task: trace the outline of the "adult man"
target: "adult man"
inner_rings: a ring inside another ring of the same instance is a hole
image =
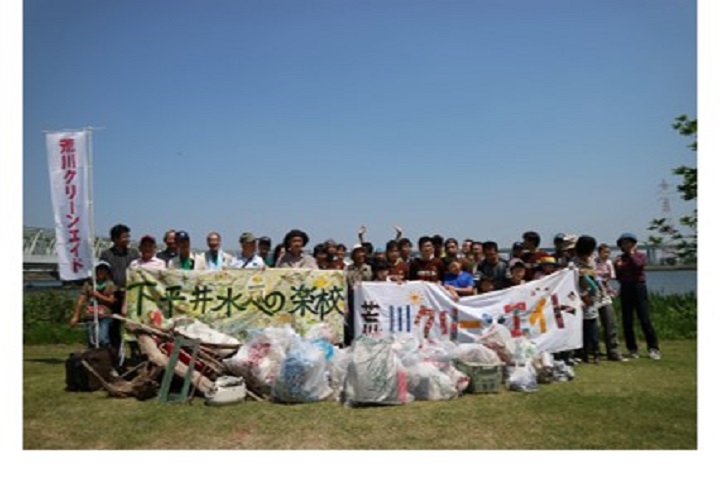
[[[190,250],[190,238],[188,233],[184,231],[178,231],[175,235],[175,239],[177,250],[177,255],[168,262],[168,269],[196,270],[199,262],[197,256]]]
[[[439,284],[443,278],[445,271],[445,266],[442,260],[433,256],[434,248],[432,239],[428,236],[423,236],[417,241],[420,248],[420,257],[412,260],[409,267],[409,280],[420,280],[432,282]]]
[[[262,258],[256,254],[256,237],[250,232],[244,232],[239,238],[241,249],[240,255],[231,262],[231,268],[246,269],[264,269],[266,266]]]
[[[482,244],[484,258],[477,266],[475,274],[476,285],[479,290],[479,284],[482,278],[491,278],[493,283],[494,290],[499,290],[505,287],[508,276],[508,262],[500,257],[497,243],[493,241],[487,241]]]
[[[177,255],[177,249],[175,243],[175,230],[171,229],[165,233],[164,237],[164,241],[166,248],[162,251],[157,254],[157,258],[158,258],[164,261],[167,266],[168,262]]]
[[[637,238],[632,233],[624,233],[617,239],[617,244],[623,253],[615,259],[614,264],[617,280],[620,284],[620,296],[622,311],[622,319],[625,342],[629,352],[630,358],[638,358],[638,347],[634,330],[633,321],[634,312],[637,314],[647,345],[649,358],[656,360],[661,359],[657,336],[649,316],[649,303],[646,282],[645,267],[647,263],[647,258],[645,254],[637,250]]]
[[[541,241],[540,236],[537,232],[532,231],[523,232],[523,242],[526,250],[521,257],[526,266],[526,281],[531,281],[533,278],[536,266],[540,259],[544,257],[551,256],[546,252],[538,247]]]
[[[141,257],[132,261],[129,266],[132,268],[137,268],[139,267],[153,269],[166,269],[166,263],[155,255],[156,247],[156,239],[151,235],[147,234],[141,238],[139,246]]]
[[[467,270],[474,275],[476,275],[478,265],[482,262],[483,258],[483,243],[478,241],[473,241],[470,250],[470,255],[466,259],[465,265],[467,266]]]
[[[556,260],[559,268],[564,268],[568,266],[571,260],[575,255],[574,251],[578,237],[577,235],[560,233],[555,236],[554,241],[555,253],[554,251],[553,256]]]
[[[453,261],[458,260],[458,243],[456,239],[451,237],[444,241],[444,247],[445,255],[443,258],[446,267]]]
[[[413,245],[411,241],[407,238],[402,238],[398,240],[398,246],[400,250],[400,256],[401,260],[409,265],[409,264],[412,259],[412,251]]]
[[[340,258],[337,253],[337,243],[333,239],[329,239],[324,242],[324,248],[327,255],[326,264],[326,269],[335,270],[343,270],[346,266],[343,258]]]
[[[446,290],[453,299],[453,300],[458,301],[460,296],[464,296],[475,295],[477,292],[472,274],[461,270],[461,265],[460,260],[453,260],[448,265],[448,269],[443,278],[443,285]]]
[[[210,232],[207,237],[207,241],[208,249],[204,253],[195,269],[202,270],[219,270],[230,267],[234,259],[231,255],[221,250],[221,237],[219,233],[215,232]]]
[[[101,253],[99,260],[107,262],[110,266],[112,281],[115,287],[114,293],[117,300],[113,305],[113,313],[122,313],[122,309],[124,304],[126,284],[126,271],[132,261],[140,257],[140,254],[138,250],[129,246],[130,242],[130,228],[123,224],[117,224],[111,228],[110,235],[113,245],[108,249]],[[119,349],[121,342],[121,330],[119,320],[115,319],[111,322],[109,334],[111,344],[115,349]]]
[[[259,238],[257,243],[258,247],[258,254],[263,260],[266,266],[272,267],[275,259],[271,258],[270,257],[269,253],[272,246],[272,242],[270,238],[266,236],[263,236]]]
[[[440,259],[444,256],[443,248],[444,242],[444,238],[439,234],[435,234],[437,235],[432,236],[431,240],[433,247],[433,254],[435,258]]]
[[[309,241],[309,237],[305,232],[298,229],[293,229],[286,234],[283,242],[287,251],[278,261],[277,268],[307,268],[318,269],[318,265],[313,257],[303,252],[303,249]]]
[[[462,259],[466,259],[470,258],[472,251],[473,240],[468,238],[466,238],[463,242],[461,249],[461,253],[457,256]]]

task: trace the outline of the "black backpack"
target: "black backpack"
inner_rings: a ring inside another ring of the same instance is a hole
[[[71,353],[65,363],[66,375],[66,391],[76,391],[88,392],[98,390],[102,388],[101,382],[91,373],[86,369],[82,363],[83,360],[89,364],[104,380],[110,381],[114,369],[115,361],[114,355],[110,349],[106,347],[93,348]]]

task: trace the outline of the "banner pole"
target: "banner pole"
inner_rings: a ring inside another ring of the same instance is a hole
[[[88,154],[88,199],[89,221],[90,230],[89,235],[90,240],[92,263],[92,275],[93,291],[97,292],[97,287],[95,263],[95,233],[94,210],[93,181],[93,160],[92,137],[92,127],[89,126],[84,129],[87,134],[86,138]],[[94,331],[95,329],[94,342],[95,348],[99,347],[99,329],[98,306],[97,299],[93,299],[95,304],[94,313]]]

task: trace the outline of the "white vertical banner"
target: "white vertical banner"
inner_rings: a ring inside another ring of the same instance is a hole
[[[46,133],[46,143],[52,202],[54,214],[57,259],[60,278],[64,280],[76,280],[90,277],[92,273],[93,263],[90,229],[88,156],[88,131],[77,131],[75,132],[58,132]]]

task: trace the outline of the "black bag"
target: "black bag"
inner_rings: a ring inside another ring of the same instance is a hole
[[[65,363],[66,375],[66,391],[79,391],[88,392],[98,390],[102,388],[101,382],[91,373],[86,369],[82,363],[83,360],[89,364],[104,380],[110,381],[114,370],[115,360],[113,353],[109,348],[102,347],[88,349],[78,352],[71,353]]]

